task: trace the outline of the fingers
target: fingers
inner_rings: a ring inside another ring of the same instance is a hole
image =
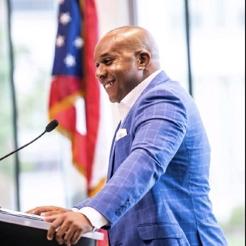
[[[58,243],[63,244],[65,241],[66,243],[66,236],[67,230],[68,232],[71,224],[71,222],[63,222],[61,226],[57,229],[59,230],[56,230],[56,241],[57,239]]]
[[[55,220],[59,218],[59,216],[60,215],[62,214],[56,214],[57,215],[45,216],[44,219],[45,221],[51,223],[55,221]],[[61,216],[60,217],[62,219]]]
[[[51,224],[47,234],[47,239],[49,240],[53,240],[55,234],[58,229],[63,222],[63,220],[62,216],[57,216],[59,217],[49,217],[47,221],[53,221],[52,224]]]
[[[81,236],[82,232],[83,231],[79,230],[75,232],[73,236],[71,241],[72,245],[73,245],[77,244]]]
[[[68,212],[64,213],[61,213],[49,216],[44,218],[47,222],[51,223],[51,225],[49,229],[47,235],[48,240],[52,240],[55,236],[58,243],[61,244],[67,243],[65,244],[69,246],[76,244],[79,240],[82,233],[84,233],[88,232],[92,230],[92,227],[90,223],[81,213],[73,212]]]
[[[37,207],[33,209],[27,211],[27,213],[35,214],[37,215],[41,215],[41,214],[46,212],[55,211],[63,209],[64,208],[61,208],[53,206],[39,206],[41,207]]]
[[[49,216],[61,213],[64,213],[72,210],[68,209],[66,209],[61,207],[51,206],[40,206],[42,207],[37,207],[33,209],[27,211],[27,213],[39,215],[44,216]]]
[[[44,211],[48,211],[44,208],[46,207],[36,207],[36,208],[26,211],[26,213],[34,214],[39,215]]]
[[[42,212],[42,216],[49,217],[50,216],[57,215],[63,213],[67,212],[66,211],[65,209],[64,211],[58,210],[53,210],[55,211]]]
[[[80,238],[82,231],[82,229],[81,228],[77,228],[73,226],[71,226],[66,233],[64,237],[64,239],[67,245],[73,245],[77,243]]]
[[[48,216],[50,217],[45,217],[45,221],[52,223],[48,231],[47,236],[48,240],[53,240],[54,237],[54,235],[58,243],[59,244],[61,245],[65,243],[65,237],[69,230],[69,233],[72,233],[70,228],[72,228],[70,219],[69,221],[64,214],[57,214],[59,215]],[[71,241],[67,242],[70,243],[70,242]]]

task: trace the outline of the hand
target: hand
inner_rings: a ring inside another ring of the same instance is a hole
[[[60,207],[52,206],[39,206],[41,207],[37,207],[28,211],[27,212],[27,213],[39,215],[46,216],[50,216],[52,215],[64,213],[68,211],[72,211],[71,210]]]
[[[82,233],[86,233],[87,232],[92,231],[93,228],[89,220],[82,214],[78,212],[68,211],[63,213],[51,215],[52,216],[45,217],[45,221],[51,223],[50,227],[47,234],[47,239],[49,240],[53,240],[54,236],[59,244],[61,245],[65,243],[68,246],[70,246],[76,244],[79,240]]]

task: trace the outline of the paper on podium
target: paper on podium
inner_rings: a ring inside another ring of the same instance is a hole
[[[39,229],[48,230],[50,223],[44,221],[42,216],[35,215],[16,211],[3,208],[0,207],[0,221],[19,225],[31,227]],[[103,234],[99,232],[89,232],[81,235],[81,237],[84,237],[96,240],[103,240]]]

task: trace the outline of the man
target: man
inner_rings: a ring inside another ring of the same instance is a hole
[[[76,206],[78,211],[49,206],[45,207],[39,207],[29,212],[46,215],[46,220],[52,223],[48,233],[48,239],[55,237],[59,243],[73,244],[78,241],[80,234],[102,227],[109,230],[110,246],[142,246],[146,245],[153,246],[200,245],[210,246],[227,244],[213,214],[208,196],[209,188],[208,177],[210,157],[210,149],[206,134],[196,106],[192,99],[178,83],[172,80],[160,69],[158,49],[150,33],[143,28],[127,26],[115,29],[104,36],[97,45],[95,51],[96,76],[104,87],[109,97],[110,101],[119,103],[121,119],[112,143],[107,183],[100,193]]]

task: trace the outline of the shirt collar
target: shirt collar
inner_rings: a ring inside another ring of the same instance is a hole
[[[124,97],[118,105],[119,114],[121,122],[124,120],[131,108],[143,91],[149,84],[161,71],[161,68],[153,73],[140,83]]]

